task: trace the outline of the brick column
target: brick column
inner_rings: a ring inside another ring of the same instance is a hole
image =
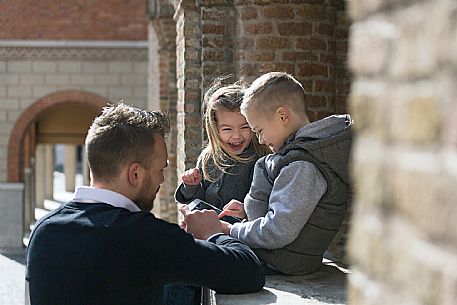
[[[236,17],[236,11],[232,1],[220,0],[204,0],[200,2],[202,30],[201,29],[202,41],[202,68],[203,86],[202,95],[207,90],[214,79],[222,75],[235,74],[236,70],[235,53]]]
[[[349,288],[349,304],[450,304],[455,304],[457,297],[457,232],[456,228],[457,210],[457,87],[457,3],[453,0],[416,0],[404,2],[350,0],[350,15],[354,22],[351,35],[349,59],[351,68],[355,75],[351,95],[351,105],[357,128],[357,139],[354,151],[354,173],[356,189],[356,201],[349,248],[353,265]]]
[[[169,4],[162,1],[152,1],[149,6],[149,14],[151,19],[149,25],[149,49],[150,53],[149,70],[149,89],[153,88],[150,92],[148,102],[149,108],[154,109],[160,109],[169,113],[171,126],[169,135],[167,139],[168,157],[169,163],[165,175],[165,180],[156,199],[153,212],[156,216],[171,222],[176,222],[177,218],[177,213],[176,204],[174,200],[174,193],[177,185],[176,162],[176,141],[177,137],[176,114],[176,102],[177,98],[176,83],[176,24],[173,19],[174,8]]]
[[[195,166],[197,158],[201,150],[202,139],[201,92],[201,36],[200,10],[193,1],[187,1],[183,0],[178,2],[174,17],[177,27],[177,40],[176,38],[177,49],[176,53],[177,59],[176,63],[177,69],[177,91],[178,95],[177,104],[177,172],[178,178],[187,169]]]

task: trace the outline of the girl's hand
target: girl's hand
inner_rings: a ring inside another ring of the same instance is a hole
[[[189,185],[199,185],[202,179],[199,171],[198,168],[194,168],[186,171],[184,173],[181,178],[184,184]]]
[[[234,216],[242,219],[246,218],[246,214],[244,210],[244,205],[240,202],[234,199],[233,199],[223,207],[223,210],[218,216],[220,220],[223,216],[229,215],[227,216]]]

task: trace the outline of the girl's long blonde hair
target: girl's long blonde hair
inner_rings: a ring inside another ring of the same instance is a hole
[[[240,112],[240,106],[244,95],[245,87],[239,83],[236,83],[224,86],[222,83],[223,78],[218,78],[213,83],[209,90],[205,93],[204,100],[205,109],[204,120],[205,126],[208,139],[208,143],[201,154],[201,162],[204,180],[215,181],[218,177],[213,176],[208,167],[208,161],[212,158],[215,167],[223,173],[227,173],[227,170],[232,166],[234,162],[240,162],[245,163],[251,161],[253,157],[245,157],[236,155],[227,150],[222,143],[219,136],[218,125],[216,113],[221,110],[235,112]],[[271,152],[267,146],[259,144],[254,133],[251,130],[251,144],[258,158]]]

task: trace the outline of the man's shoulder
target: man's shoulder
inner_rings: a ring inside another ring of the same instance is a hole
[[[174,225],[156,217],[152,213],[141,211],[132,212],[125,208],[121,207],[117,207],[103,203],[89,203],[70,201],[62,205],[58,208],[50,212],[36,223],[36,227],[44,223],[72,223],[76,224],[80,222],[84,224],[88,218],[93,226],[101,225],[107,228],[114,226],[123,226],[133,228],[140,226],[159,226],[163,227],[172,226]]]

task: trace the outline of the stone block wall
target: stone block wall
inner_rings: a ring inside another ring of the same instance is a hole
[[[147,57],[146,48],[134,48],[129,51],[118,51],[110,49],[90,48],[79,48],[75,50],[64,49],[53,47],[32,47],[27,48],[28,55],[24,58],[18,57],[16,52],[11,51],[9,47],[0,48],[0,166],[0,182],[7,182],[7,149],[12,129],[20,115],[41,98],[59,91],[78,90],[96,94],[114,102],[125,100],[130,104],[145,108],[147,92]],[[130,59],[121,57],[130,54]],[[15,50],[23,47],[14,47]],[[99,59],[104,53],[105,57]],[[57,55],[61,55],[60,59]]]
[[[352,86],[350,107],[356,121],[357,139],[354,150],[355,206],[349,249],[353,266],[350,277],[349,298],[350,304],[378,305],[383,304],[457,304],[457,233],[455,221],[457,217],[457,126],[455,118],[457,113],[457,3],[452,0],[403,1],[349,1],[349,13],[353,23],[351,29],[349,59],[354,78]]]
[[[24,208],[15,204],[18,202],[22,202],[24,195],[24,183],[12,183],[6,184],[0,182],[0,209],[3,213],[0,213],[0,233],[0,246],[2,249],[7,248],[19,248],[22,246],[23,230],[22,224],[23,220]]]

